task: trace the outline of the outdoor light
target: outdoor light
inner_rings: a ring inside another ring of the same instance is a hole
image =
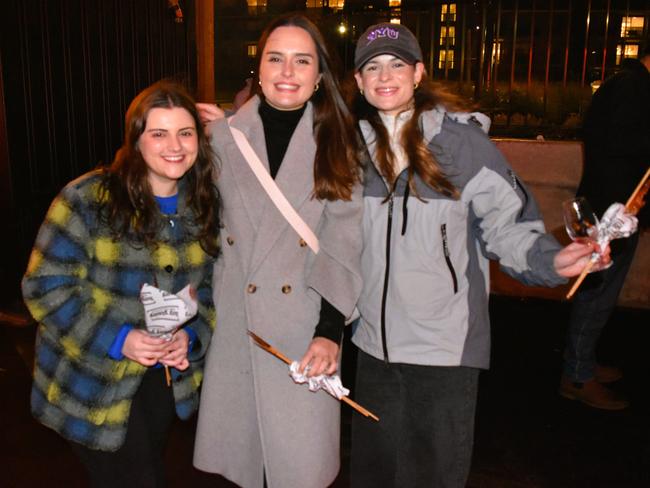
[[[342,23],[340,25],[339,23],[338,30],[339,34],[343,35],[346,33],[347,29],[346,25]]]

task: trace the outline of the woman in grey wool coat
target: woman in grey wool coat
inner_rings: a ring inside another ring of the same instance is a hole
[[[277,19],[264,32],[258,44],[258,75],[253,82],[254,94],[229,121],[222,118],[208,126],[219,162],[218,186],[223,199],[222,257],[215,266],[214,297],[218,313],[216,330],[208,353],[196,439],[194,463],[198,469],[220,474],[244,487],[315,488],[331,485],[339,470],[340,402],[323,392],[312,393],[303,385],[295,385],[283,363],[255,345],[247,335],[249,328],[288,356],[300,362],[300,369],[310,375],[335,373],[339,359],[339,348],[345,317],[351,315],[360,292],[361,200],[354,124],[342,98],[325,44],[317,28],[303,16],[295,15]],[[320,250],[315,255],[273,204],[234,142],[228,123],[243,132],[271,176],[297,212],[319,239]],[[203,116],[211,120],[210,108],[203,105]]]

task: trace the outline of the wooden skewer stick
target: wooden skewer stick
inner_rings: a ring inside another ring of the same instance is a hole
[[[293,362],[283,354],[250,330],[246,332],[255,341],[258,346],[281,360],[289,365]],[[349,405],[363,415],[373,419],[376,421],[380,421],[377,416],[346,396],[342,396],[341,400]]]
[[[280,359],[287,364],[289,365],[293,362],[289,358],[284,355],[260,337],[250,330],[247,331],[249,336],[253,338],[257,345],[268,352]]]
[[[635,214],[638,212],[639,208],[634,208],[636,203],[637,197],[642,190],[647,181],[650,176],[650,168],[649,168],[626,203],[625,209]],[[566,296],[566,299],[570,299],[575,293],[595,264],[596,264],[597,260],[591,259],[587,264],[570,289]]]
[[[169,368],[166,364],[164,367],[165,373],[166,383],[168,387],[171,386],[171,375],[169,369]]]
[[[642,202],[636,202],[638,196],[643,189],[647,181],[650,176],[650,167],[649,167],[641,180],[630,197],[626,203],[625,207],[629,210],[634,207],[636,207],[634,213],[636,214],[642,205],[640,203]]]
[[[581,273],[576,280],[567,294],[565,299],[571,299],[575,293],[586,277],[590,272],[597,261],[592,258],[583,269]]]

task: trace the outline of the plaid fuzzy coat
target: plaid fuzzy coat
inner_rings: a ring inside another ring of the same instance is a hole
[[[32,411],[37,420],[70,440],[98,450],[115,451],[123,444],[132,400],[147,368],[127,358],[117,361],[108,357],[108,350],[125,322],[144,328],[143,308],[139,300],[139,292],[143,282],[154,283],[160,288],[176,293],[189,283],[198,290],[199,312],[188,324],[199,336],[189,356],[190,367],[184,371],[171,370],[177,415],[186,420],[197,408],[199,386],[202,380],[203,360],[215,322],[210,283],[213,259],[204,252],[193,236],[197,230],[187,209],[181,183],[177,214],[162,216],[167,221],[161,227],[155,248],[134,247],[125,242],[112,239],[108,228],[97,219],[99,172],[91,172],[68,184],[53,202],[39,231],[22,284],[25,302],[34,318],[39,322],[36,343],[34,379],[31,398]]]

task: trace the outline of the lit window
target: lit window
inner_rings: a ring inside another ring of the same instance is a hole
[[[439,54],[439,62],[438,69],[445,69],[445,67],[452,69],[454,68],[454,50],[441,50]]]
[[[456,6],[455,2],[450,4],[441,4],[441,22],[456,22]]]
[[[447,41],[450,46],[455,46],[455,26],[441,26],[440,37],[440,45],[447,45]]]
[[[621,45],[617,45],[616,52],[616,64],[619,65],[624,58],[638,58],[639,46],[636,44],[629,44],[624,46]]]
[[[645,19],[642,17],[622,17],[620,37],[624,38],[635,37],[643,37]]]
[[[500,63],[502,41],[503,40],[499,39],[494,42],[493,41],[492,56],[492,64],[496,64]]]
[[[251,44],[247,45],[247,55],[252,58],[256,57],[257,51],[257,45],[255,44]]]
[[[401,0],[389,0],[389,7],[400,7],[401,5]]]
[[[267,5],[267,0],[247,0],[248,10],[249,15],[256,15],[265,13]]]
[[[390,21],[390,23],[397,24],[401,24],[401,20],[398,18],[391,18]]]
[[[330,8],[334,9],[335,10],[339,10],[343,9],[345,5],[345,1],[343,0],[330,0],[328,4]]]

